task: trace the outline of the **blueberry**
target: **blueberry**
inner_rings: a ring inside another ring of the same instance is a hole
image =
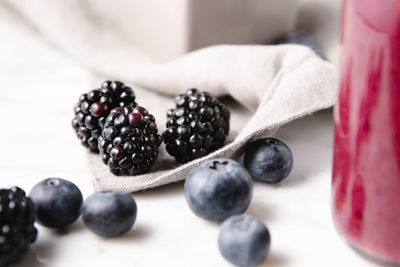
[[[35,213],[35,218],[38,223],[46,227],[53,228],[60,228],[71,224],[78,219],[83,199],[81,192],[77,186],[71,182],[60,178],[49,178],[42,181],[33,187],[30,193],[30,197],[34,203]]]
[[[256,266],[260,264],[264,261],[268,254],[270,246],[270,235],[266,226],[258,219],[250,215],[235,215],[224,221],[220,229],[218,240],[219,249],[224,258],[233,264],[241,267]]]
[[[291,151],[287,145],[278,139],[272,138],[266,138],[257,140],[247,145],[243,163],[253,178],[256,180],[268,183],[277,183],[281,181],[289,175],[293,166],[293,156]]]
[[[310,48],[312,50],[322,59],[326,60],[326,56],[324,55],[320,49],[314,42],[314,41],[311,36],[303,32],[297,32],[296,31],[288,33],[275,42],[277,44],[296,44],[306,46]]]
[[[253,182],[248,172],[236,161],[222,158],[210,160],[204,162],[190,171],[186,179],[184,187],[184,194],[187,202],[192,211],[198,216],[204,219],[217,222],[222,221],[228,217],[237,214],[243,213],[248,207],[251,199],[253,187]]]
[[[137,208],[136,203],[132,196],[126,193],[118,192],[104,192],[102,193],[95,193],[87,198],[82,207],[82,216],[84,223],[88,229],[101,236],[106,237],[113,237],[118,236],[130,230],[136,220],[137,212]]]

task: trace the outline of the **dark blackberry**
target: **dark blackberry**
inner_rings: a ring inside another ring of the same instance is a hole
[[[33,204],[30,198],[26,197],[24,191],[16,186],[10,189],[0,189],[0,266],[4,266],[17,263],[20,260],[27,250],[30,244],[36,240],[37,230],[34,226],[34,213]]]
[[[229,132],[229,126],[230,112],[227,107],[222,104],[214,97],[208,93],[200,92],[196,89],[188,89],[185,94],[178,95],[175,99],[176,105],[176,109],[170,109],[167,114],[167,129],[163,133],[163,138],[166,145],[167,152],[174,157],[181,164],[206,155],[215,150],[223,146],[226,138]]]
[[[72,121],[72,125],[75,130],[78,137],[81,141],[82,145],[88,148],[93,152],[98,152],[98,139],[104,126],[107,117],[112,109],[116,107],[136,106],[134,91],[122,83],[117,81],[105,81],[102,85],[100,89],[95,89],[87,93],[80,96],[79,102],[75,104],[74,109],[75,116]]]
[[[158,130],[154,117],[144,108],[139,106],[135,108],[129,106],[123,108],[119,107],[112,110],[110,114],[107,118],[101,135],[98,140],[98,146],[103,162],[109,166],[111,172],[117,175],[135,175],[148,171],[157,158],[158,154],[158,148],[162,141],[161,136],[157,134]]]

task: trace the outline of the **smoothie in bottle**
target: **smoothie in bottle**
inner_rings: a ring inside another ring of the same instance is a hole
[[[333,191],[333,217],[337,230],[356,248],[373,257],[389,262],[400,263],[400,0],[345,0],[343,4],[341,74],[340,93],[334,113],[335,125],[335,136],[334,159],[332,187]]]

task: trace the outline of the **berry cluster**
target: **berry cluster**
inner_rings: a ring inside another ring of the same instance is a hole
[[[92,194],[83,204],[82,195],[80,189],[70,181],[59,178],[49,178],[40,182],[33,187],[28,198],[25,195],[25,191],[17,187],[9,189],[0,189],[0,266],[6,266],[18,263],[27,251],[30,244],[36,240],[37,234],[37,230],[34,226],[34,222],[49,228],[62,228],[73,223],[78,219],[82,212],[83,221],[87,228],[97,234],[106,237],[114,237],[122,234],[130,230],[136,220],[137,212],[136,202],[130,194],[119,192],[101,192]]]
[[[95,193],[90,196],[83,202],[81,191],[75,184],[67,180],[59,178],[49,178],[40,182],[33,187],[30,193],[30,197],[35,208],[35,219],[37,223],[49,228],[62,228],[75,222],[81,215],[84,223],[88,229],[104,237],[114,237],[122,234],[130,230],[136,219],[137,211],[136,203],[132,196],[126,193],[120,192],[101,192]]]
[[[258,218],[248,215],[242,214],[248,207],[252,198],[253,180],[269,183],[279,183],[290,174],[293,164],[293,156],[289,147],[283,141],[273,138],[263,138],[247,144],[244,159],[244,166],[233,160],[222,158],[205,161],[191,170],[185,179],[184,190],[185,198],[191,210],[198,216],[204,219],[215,222],[224,221],[219,232],[218,245],[221,253],[225,259],[237,266],[255,266],[261,264],[269,253],[271,238],[267,227]]]
[[[100,89],[96,89],[80,96],[79,102],[75,104],[74,109],[75,116],[72,121],[72,125],[75,130],[78,137],[83,145],[93,152],[98,152],[98,139],[104,126],[107,117],[112,109],[116,107],[136,106],[134,91],[129,87],[125,86],[123,83],[116,81],[105,81],[102,85]]]
[[[229,124],[230,114],[229,110],[214,97],[209,94],[204,92],[200,92],[196,89],[188,89],[185,94],[178,95],[175,100],[177,108],[168,110],[167,130],[163,133],[163,138],[166,145],[166,149],[169,154],[175,157],[179,163],[184,163],[206,155],[215,150],[223,146],[226,138],[229,132]]]
[[[262,263],[268,255],[270,246],[270,235],[268,229],[262,221],[250,215],[243,214],[249,206],[251,201],[253,190],[253,180],[249,172],[239,162],[229,159],[221,158],[205,161],[194,168],[190,171],[186,178],[184,186],[184,195],[190,209],[198,216],[206,220],[217,222],[223,222],[219,232],[218,245],[221,253],[224,258],[236,266],[245,267],[256,266]]]
[[[148,171],[158,156],[158,148],[164,138],[167,152],[174,157],[181,164],[202,157],[223,146],[229,131],[230,111],[214,97],[207,93],[192,89],[187,90],[185,94],[178,95],[175,100],[177,108],[168,110],[167,130],[163,133],[163,138],[159,135],[155,119],[145,108],[139,106],[135,101],[135,95],[132,89],[119,82],[105,81],[101,87],[82,95],[74,108],[75,116],[72,121],[72,125],[83,145],[93,152],[100,152],[103,162],[108,165],[112,173],[116,175],[135,175]]]
[[[129,106],[123,108],[119,107],[112,110],[105,123],[98,145],[103,162],[108,165],[112,173],[116,175],[135,175],[147,171],[157,158],[158,154],[158,148],[162,141],[161,136],[157,134],[158,130],[154,116],[150,114],[145,108],[139,106],[135,108]]]
[[[0,189],[0,266],[4,266],[17,263],[22,257],[27,250],[30,244],[36,240],[37,232],[36,228],[34,226],[34,211],[31,199],[25,196],[25,192],[21,189],[17,187],[14,187],[10,189]]]

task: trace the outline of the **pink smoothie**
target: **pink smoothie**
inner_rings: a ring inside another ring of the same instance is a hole
[[[335,123],[335,139],[333,177],[333,217],[338,231],[355,247],[377,258],[400,264],[400,0],[344,0],[343,7],[341,81],[339,99],[334,115]]]

